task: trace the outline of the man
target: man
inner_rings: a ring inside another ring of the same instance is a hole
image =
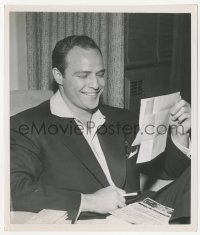
[[[86,36],[70,36],[58,42],[55,47],[52,56],[52,72],[59,89],[51,99],[35,107],[20,113],[11,118],[11,193],[13,210],[38,212],[43,209],[68,210],[69,219],[74,221],[85,212],[90,212],[98,214],[107,214],[112,210],[127,205],[123,193],[139,192],[139,171],[142,170],[154,175],[178,178],[175,182],[152,197],[165,205],[179,208],[185,203],[189,204],[188,194],[189,190],[190,162],[190,156],[188,156],[190,121],[190,107],[183,99],[172,108],[170,120],[171,124],[179,121],[184,128],[184,133],[177,133],[172,130],[172,140],[169,138],[165,152],[148,164],[136,165],[137,155],[127,159],[126,144],[131,145],[136,133],[126,133],[123,128],[127,124],[133,126],[137,123],[129,112],[121,109],[100,105],[99,100],[105,85],[104,77],[105,71],[101,51],[92,39]],[[179,212],[174,216],[174,220],[185,217],[189,217],[189,208],[186,212]],[[168,197],[174,192],[174,198]]]

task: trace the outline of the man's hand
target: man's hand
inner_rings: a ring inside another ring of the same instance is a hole
[[[191,109],[189,103],[188,103],[184,100],[180,100],[179,102],[174,105],[170,111],[171,115],[170,116],[170,123],[172,136],[182,145],[186,147],[190,146],[189,145],[189,132],[191,128]]]
[[[125,202],[125,198],[121,195],[126,192],[125,191],[116,187],[112,186],[110,186],[99,190],[92,194],[83,194],[82,197],[81,212],[87,211],[91,212],[102,213],[100,214],[105,214],[120,207],[124,207],[126,205]]]

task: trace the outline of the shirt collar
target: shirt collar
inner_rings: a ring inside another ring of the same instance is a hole
[[[60,117],[71,118],[75,118],[71,111],[67,105],[64,101],[61,95],[59,90],[51,97],[50,102],[50,107],[51,113],[55,115]]]
[[[57,116],[67,118],[73,118],[79,121],[80,122],[73,114],[70,109],[64,101],[61,95],[59,90],[51,97],[50,102],[50,107],[51,113]],[[95,123],[100,121],[101,124],[103,120],[104,122],[105,120],[105,116],[101,113],[99,109],[92,115],[92,117],[91,121],[93,121]]]

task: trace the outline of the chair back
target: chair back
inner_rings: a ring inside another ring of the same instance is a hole
[[[53,94],[53,91],[49,90],[13,90],[15,91],[10,91],[10,116],[12,116],[20,112],[33,107],[36,106],[44,101],[48,100]]]

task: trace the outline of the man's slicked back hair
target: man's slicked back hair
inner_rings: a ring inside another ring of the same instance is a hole
[[[69,52],[73,47],[78,46],[85,49],[95,49],[99,51],[101,55],[102,55],[101,51],[97,44],[96,44],[94,40],[87,36],[83,35],[73,35],[68,37],[67,37],[57,42],[52,54],[52,68],[56,68],[60,71],[63,76],[64,74],[64,72],[67,66],[66,61],[66,57]]]

